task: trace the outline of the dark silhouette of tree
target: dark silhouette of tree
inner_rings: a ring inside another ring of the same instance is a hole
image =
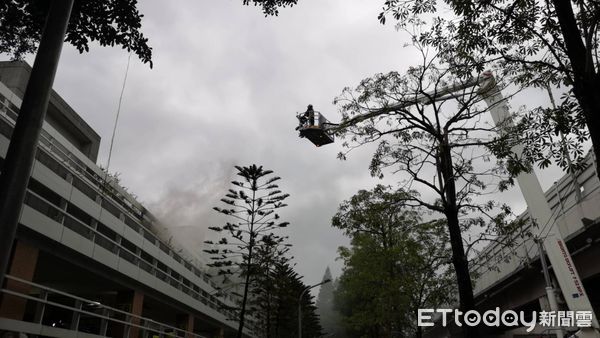
[[[274,281],[273,304],[271,326],[271,332],[270,336],[280,338],[298,336],[298,302],[300,294],[308,287],[302,281],[301,277],[297,274],[289,263],[277,264],[274,271]],[[321,337],[323,334],[313,297],[310,293],[305,293],[302,299],[301,307],[302,309],[302,336],[310,338]]]
[[[251,294],[249,301],[250,306],[248,314],[252,316],[257,322],[257,328],[256,332],[258,336],[268,338],[275,337],[273,328],[277,326],[276,305],[281,292],[278,279],[283,277],[278,274],[278,267],[289,263],[291,259],[286,255],[289,250],[290,244],[284,244],[281,239],[271,234],[263,237],[262,244],[256,247],[253,267],[255,276],[250,290]]]
[[[265,16],[272,15],[278,15],[278,8],[283,7],[290,7],[296,4],[298,0],[243,0],[243,5],[248,5],[252,3],[256,6],[260,6]]]
[[[213,209],[233,220],[220,227],[208,227],[214,231],[220,233],[225,231],[225,236],[216,243],[207,240],[205,244],[214,245],[212,249],[203,250],[211,255],[212,262],[210,266],[218,269],[218,274],[224,278],[224,282],[230,283],[230,277],[243,279],[243,292],[240,296],[241,300],[238,310],[239,325],[237,334],[238,338],[242,338],[251,286],[258,272],[256,258],[257,252],[268,246],[276,246],[282,243],[284,239],[273,234],[274,230],[287,226],[289,222],[282,222],[275,210],[287,206],[283,202],[289,195],[281,192],[276,183],[281,177],[271,176],[273,171],[265,170],[260,166],[253,165],[246,167],[235,166],[242,180],[231,182],[237,189],[230,189],[221,202],[226,206],[222,207],[215,207]]]
[[[536,107],[526,112],[522,125],[526,131],[523,135],[528,143],[525,153],[531,161],[537,161],[542,168],[549,165],[552,158],[562,167],[571,171],[577,168],[577,162],[583,159],[584,153],[582,144],[587,138],[591,140],[596,158],[600,158],[600,68],[599,46],[600,30],[600,3],[596,0],[511,1],[507,0],[481,1],[446,0],[442,2],[426,1],[393,1],[386,1],[379,19],[384,22],[387,15],[391,15],[402,26],[418,20],[434,16],[448,6],[454,11],[455,17],[438,17],[428,21],[431,25],[419,37],[420,42],[437,48],[459,63],[466,62],[477,63],[481,70],[485,67],[494,67],[510,76],[510,81],[525,87],[536,87],[549,92],[563,92],[562,96],[546,107]]]
[[[133,51],[143,63],[149,63],[152,67],[152,52],[147,39],[140,30],[143,15],[137,10],[137,0],[112,0],[100,1],[78,0],[73,5],[65,42],[72,44],[81,53],[89,51],[89,41],[96,41],[102,46],[110,46],[119,45],[129,51]],[[15,0],[11,1],[3,1],[0,7],[0,52],[12,55],[15,59],[20,59],[26,54],[35,52],[39,44],[45,20],[51,1]]]
[[[453,293],[453,275],[449,264],[451,256],[444,225],[442,221],[423,222],[420,214],[416,209],[404,204],[408,197],[406,192],[379,185],[369,191],[361,190],[349,200],[342,203],[332,221],[333,226],[342,229],[351,239],[351,248],[340,247],[338,251],[344,263],[344,270],[335,293],[336,308],[342,313],[347,330],[354,336],[387,337],[422,337],[421,328],[416,326],[418,308],[436,308],[454,302]]]

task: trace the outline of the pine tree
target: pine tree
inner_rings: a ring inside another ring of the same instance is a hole
[[[270,170],[263,170],[262,166],[252,165],[248,167],[235,166],[237,173],[243,180],[230,182],[239,189],[230,189],[221,201],[226,205],[224,208],[214,207],[216,211],[231,218],[234,222],[227,222],[223,227],[208,227],[213,231],[227,234],[216,243],[209,241],[204,242],[215,247],[204,251],[210,254],[212,262],[209,266],[216,268],[227,287],[236,286],[230,283],[232,279],[241,278],[243,290],[239,307],[236,312],[239,323],[237,337],[242,338],[251,287],[259,270],[256,263],[257,253],[269,246],[277,246],[283,243],[283,238],[275,235],[272,231],[287,226],[289,222],[281,222],[276,210],[287,205],[282,202],[290,195],[282,193],[276,183],[281,178],[276,176],[269,176],[274,172]]]

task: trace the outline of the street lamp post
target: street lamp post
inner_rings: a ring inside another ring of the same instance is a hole
[[[306,292],[318,286],[331,282],[331,279],[327,279],[319,283],[306,288],[302,291],[299,297],[298,304],[298,338],[302,338],[302,321],[301,304],[302,298]]]

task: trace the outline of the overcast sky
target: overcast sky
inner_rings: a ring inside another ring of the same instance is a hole
[[[347,161],[336,160],[341,145],[336,143],[319,148],[297,137],[295,113],[305,110],[309,103],[331,120],[338,121],[339,115],[331,100],[346,86],[355,86],[360,80],[377,72],[402,71],[414,62],[414,50],[402,48],[408,37],[394,30],[393,25],[381,26],[376,18],[384,1],[346,0],[300,0],[297,6],[281,10],[279,17],[265,18],[258,8],[242,6],[240,0],[194,0],[186,1],[142,0],[139,9],[144,15],[143,30],[153,48],[154,70],[132,57],[109,171],[121,173],[122,183],[156,214],[162,216],[189,247],[198,247],[203,240],[208,226],[223,224],[225,219],[212,210],[229,186],[234,165],[260,164],[281,176],[281,188],[292,195],[280,216],[292,223],[285,233],[290,236],[298,272],[304,276],[307,284],[319,282],[328,264],[337,278],[342,265],[335,261],[337,247],[349,243],[340,232],[330,227],[330,220],[340,202],[359,190],[373,187],[379,181],[369,176],[368,167],[371,151],[365,148],[352,154]],[[89,53],[81,55],[71,46],[65,45],[54,88],[103,137],[99,163],[105,165],[128,54],[121,49],[93,47]],[[524,205],[515,191],[505,199],[518,207]]]

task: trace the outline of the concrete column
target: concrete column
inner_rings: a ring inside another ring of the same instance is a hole
[[[132,315],[141,316],[142,313],[144,294],[139,291],[121,291],[117,293],[116,306],[115,307]],[[139,334],[140,330],[139,328],[130,326],[125,324],[118,324],[114,322],[110,322],[108,325],[113,337],[122,338],[120,337],[129,338],[137,338]],[[120,320],[136,325],[140,325],[140,319],[136,317],[121,315],[116,315],[115,317]]]
[[[191,313],[190,315],[189,313],[186,327],[186,331],[193,333],[194,331],[194,326],[195,318]],[[193,338],[193,335],[189,334],[188,333],[188,338]]]
[[[15,246],[8,274],[28,281],[32,281],[34,275],[39,253],[38,249],[24,242],[17,240]],[[27,300],[23,298],[11,295],[3,294],[0,303],[0,317],[8,318],[18,320],[23,320],[26,308]],[[6,289],[28,295],[30,290],[30,286],[24,284],[7,278],[6,281]]]
[[[223,328],[219,328],[215,333],[214,338],[224,338],[224,330]]]
[[[189,313],[190,314],[181,314],[177,315],[177,328],[188,331],[193,333],[194,331],[194,322],[195,318],[193,314]],[[193,338],[193,335],[189,334],[186,334],[185,338]]]
[[[178,328],[185,330],[189,332],[194,332],[194,324],[195,318],[192,314],[188,314],[186,315],[178,315],[177,322],[178,320]],[[187,333],[186,338],[193,338],[192,334],[188,334]]]
[[[136,290],[133,295],[132,303],[131,308],[131,313],[136,316],[141,316],[142,313],[144,294]],[[129,334],[129,338],[137,338],[139,334],[139,327],[131,327]],[[132,317],[132,323],[136,325],[140,325],[140,319],[136,317]]]

